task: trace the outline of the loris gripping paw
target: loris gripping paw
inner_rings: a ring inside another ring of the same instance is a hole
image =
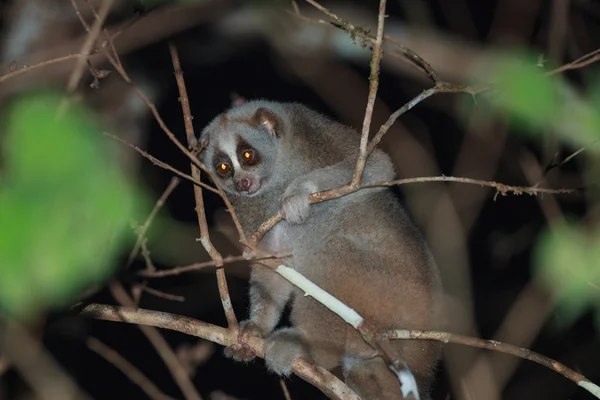
[[[318,191],[317,186],[310,182],[305,182],[297,185],[293,183],[286,190],[283,197],[281,207],[284,217],[289,223],[296,224],[303,223],[310,214],[310,208],[309,195]]]
[[[237,343],[225,348],[224,353],[226,357],[231,358],[237,361],[249,362],[255,358],[256,354],[252,348],[248,344],[249,338],[254,337],[263,338],[263,333],[260,327],[250,320],[242,321],[239,327]]]

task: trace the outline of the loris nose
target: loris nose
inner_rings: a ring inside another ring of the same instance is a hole
[[[238,190],[243,191],[247,191],[249,190],[251,186],[251,181],[248,179],[246,178],[242,178],[236,181],[236,186]]]

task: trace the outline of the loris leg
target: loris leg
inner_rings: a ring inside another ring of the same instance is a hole
[[[299,328],[284,328],[276,331],[269,336],[265,341],[265,360],[267,368],[271,371],[283,376],[289,376],[292,372],[292,364],[295,359],[301,357],[308,360],[309,351],[304,333]]]
[[[359,395],[361,399],[368,400],[389,400],[402,399],[400,383],[393,373],[389,370],[386,364],[381,357],[366,358],[361,358],[354,356],[348,356],[344,358],[343,368],[346,379],[346,384]]]
[[[291,294],[293,286],[287,280],[268,268],[261,265],[257,264],[252,266],[250,285],[250,318],[240,323],[238,338],[238,343],[228,347],[225,350],[225,355],[238,361],[250,361],[255,357],[255,353],[247,344],[249,337],[264,337],[268,335],[272,332],[279,320],[286,304]]]
[[[308,217],[310,209],[310,204],[308,198],[309,195],[316,192],[340,187],[350,182],[354,173],[355,165],[356,160],[352,159],[342,163],[319,169],[314,170],[303,176],[292,181],[286,189],[282,199],[282,203],[281,207],[285,217],[288,222],[298,224],[303,222]],[[379,150],[375,150],[370,156],[367,162],[362,179],[362,183],[370,183],[378,181],[385,181],[393,179],[395,175],[392,163],[387,155]]]

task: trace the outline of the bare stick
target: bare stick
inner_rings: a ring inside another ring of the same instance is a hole
[[[494,198],[499,194],[503,196],[510,194],[518,195],[525,194],[534,196],[540,194],[572,194],[578,191],[578,189],[559,189],[543,188],[531,186],[512,186],[497,182],[480,180],[460,177],[440,176],[434,177],[424,177],[410,178],[384,182],[375,182],[368,184],[362,185],[360,189],[386,186],[390,186],[417,183],[444,182],[452,182],[484,186],[496,189],[496,194]]]
[[[0,343],[2,343],[2,350],[10,362],[41,400],[53,400],[57,399],[72,400],[92,400],[89,396],[79,388],[71,378],[44,349],[41,343],[37,340],[22,326],[16,321],[8,319],[2,319],[0,326]]]
[[[139,229],[139,230],[136,242],[128,257],[125,267],[126,269],[130,266],[137,255],[141,247],[142,243],[151,224],[158,212],[164,205],[167,199],[179,184],[181,181],[178,177],[173,177],[170,182],[161,195],[155,204],[152,210],[143,225]]]
[[[371,61],[369,81],[370,83],[368,99],[363,124],[360,142],[359,155],[357,160],[354,174],[351,182],[351,186],[355,187],[360,184],[368,155],[367,148],[369,136],[371,121],[379,83],[379,74],[382,55],[383,33],[384,29],[385,17],[386,0],[380,0],[376,41],[374,47]]]
[[[138,273],[139,276],[146,278],[160,278],[168,276],[175,276],[187,272],[196,271],[210,267],[217,267],[218,262],[214,260],[210,261],[183,266],[175,267],[163,270],[151,271],[145,270]],[[256,258],[249,260],[247,257],[243,256],[231,256],[223,258],[219,263],[223,265],[235,262],[244,261],[250,261],[257,262],[272,259],[282,258],[281,257],[271,256]]]
[[[524,194],[532,195],[543,194],[572,194],[578,192],[580,189],[557,189],[507,185],[502,183],[491,181],[486,181],[468,178],[445,176],[434,176],[432,177],[419,177],[383,182],[375,182],[354,188],[347,186],[315,193],[309,195],[309,201],[311,204],[338,198],[362,189],[420,183],[445,182],[454,182],[466,184],[471,184],[490,187],[496,189],[496,195],[500,194],[504,196],[510,193],[517,195]],[[283,219],[280,213],[271,217],[262,224],[253,235],[248,243],[256,245],[264,235],[267,232]]]
[[[91,304],[80,310],[79,315],[90,318],[112,321],[148,325],[176,331],[215,342],[224,346],[228,346],[237,343],[236,332],[183,316],[161,312],[148,310],[97,304]],[[381,335],[391,340],[432,340],[444,343],[453,343],[490,350],[512,355],[536,362],[557,372],[571,380],[600,398],[600,388],[584,376],[556,361],[537,353],[508,344],[492,340],[487,340],[444,332],[399,329],[380,332]],[[263,351],[263,340],[258,338],[250,338],[248,344],[260,357],[264,357]],[[301,364],[310,365],[298,358],[293,364],[295,373],[318,387],[323,388],[313,380],[316,376],[309,377],[300,375],[296,367]],[[319,382],[325,382],[328,376],[318,377]],[[324,373],[329,373],[317,367],[312,367]],[[308,372],[312,368],[307,368]]]
[[[200,241],[210,256],[216,263],[217,284],[223,308],[230,328],[237,327],[238,323],[231,302],[223,264],[223,258],[211,242],[206,217],[202,190],[198,187],[194,185],[194,190],[196,205],[196,209],[200,230]],[[196,147],[197,143],[193,128],[190,107],[178,53],[176,47],[171,43],[169,46],[183,111],[184,116],[184,120],[188,145],[192,148]],[[200,170],[192,164],[192,175],[196,180],[200,181]]]
[[[314,0],[307,0],[305,1],[336,21],[335,25],[329,21],[315,20],[302,16],[296,6],[295,9],[295,14],[302,19],[317,23],[321,23],[347,31],[352,36],[357,36],[369,41],[375,46],[377,45],[377,37],[369,34],[367,30],[357,27],[350,22],[345,20],[337,15]],[[393,37],[384,34],[383,38],[397,46],[406,58],[420,69],[436,84],[440,81],[437,73],[428,62],[427,62],[415,52],[409,48],[403,45]]]
[[[554,75],[568,70],[579,69],[596,62],[600,59],[600,48],[585,55],[570,63],[564,65],[560,67],[546,73],[545,75],[548,76]]]
[[[150,110],[155,119],[163,131],[167,136],[188,158],[192,164],[208,175],[216,186],[216,189],[202,183],[197,179],[192,178],[193,181],[200,182],[200,186],[212,191],[216,191],[224,202],[230,214],[238,232],[241,241],[245,241],[245,235],[234,210],[226,194],[218,182],[216,177],[197,157],[197,155],[188,150],[176,137],[174,133],[167,127],[156,107],[133,82],[127,73],[113,57],[107,54],[109,61],[117,71],[124,81],[129,84],[137,95],[146,105]]]
[[[446,343],[452,343],[461,344],[473,347],[487,349],[515,356],[535,362],[548,368],[562,375],[571,380],[591,393],[596,397],[600,399],[600,387],[599,387],[581,374],[552,359],[527,349],[504,343],[493,340],[487,340],[444,332],[432,331],[410,330],[394,330],[385,332],[382,334],[390,339],[406,339],[431,340]]]
[[[137,324],[139,328],[155,349],[169,370],[172,376],[187,400],[200,400],[202,399],[191,381],[186,369],[182,366],[177,357],[166,341],[157,329],[151,326],[145,326],[148,324]],[[125,306],[135,308],[133,300],[128,294],[120,283],[116,281],[112,281],[109,286],[110,292],[117,301]]]
[[[90,318],[119,322],[132,323],[140,325],[147,325],[175,331],[201,338],[206,339],[224,346],[229,346],[237,343],[238,337],[236,330],[227,329],[190,318],[173,314],[136,308],[96,304],[91,304],[80,310],[79,315]],[[330,398],[337,400],[360,400],[358,396],[341,381],[325,369],[309,363],[301,359],[296,359],[293,364],[293,372],[303,379],[317,387]],[[247,343],[259,357],[264,358],[263,348],[265,343],[262,339],[251,337]]]
[[[280,384],[280,385],[284,394],[285,400],[292,400],[289,390],[284,380],[282,379],[279,380]]]
[[[26,66],[8,73],[4,75],[0,76],[0,83],[17,76],[31,71],[40,68],[54,64],[81,58],[85,59],[88,55],[80,54],[71,54],[44,61],[28,66]]]
[[[72,73],[71,74],[67,84],[67,89],[69,92],[73,92],[81,79],[86,66],[87,56],[91,55],[91,51],[101,31],[104,22],[115,0],[106,0],[103,1],[95,21],[86,38],[86,39],[81,48],[80,53],[86,55],[86,57],[82,57],[78,59]]]
[[[444,83],[439,83],[439,84],[422,92],[400,108],[398,110],[391,114],[387,121],[383,124],[371,141],[368,148],[369,155],[375,148],[396,120],[402,115],[427,98],[437,93],[457,93],[462,92],[474,95],[488,89],[488,87],[474,87],[455,85]]]
[[[157,290],[146,285],[145,285],[140,289],[143,291],[156,297],[161,298],[172,301],[183,302],[185,302],[185,297],[183,296],[176,295]]]
[[[184,173],[176,169],[168,164],[161,161],[146,152],[138,147],[128,142],[123,139],[113,135],[106,132],[103,132],[104,135],[116,140],[130,147],[149,160],[157,166],[170,171],[183,178],[193,183],[194,185],[204,187],[204,188],[217,194],[219,194],[219,191],[200,181],[195,179],[191,176]]]
[[[154,400],[173,400],[175,399],[165,394],[149,379],[138,369],[126,359],[113,349],[103,343],[95,338],[91,337],[86,340],[87,347],[102,357],[117,368],[142,390],[150,398]]]

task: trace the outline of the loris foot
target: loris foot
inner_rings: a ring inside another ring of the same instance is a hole
[[[229,346],[224,349],[225,357],[232,358],[236,361],[250,362],[256,355],[253,349],[247,344],[250,337],[257,337],[262,338],[263,334],[261,328],[257,326],[254,322],[247,320],[240,323],[238,334],[237,343],[233,345]]]
[[[295,187],[292,185],[287,189],[283,197],[281,207],[284,217],[289,223],[298,224],[304,222],[310,213],[310,208],[309,195],[319,190],[317,188],[313,183],[307,182]]]
[[[276,331],[265,340],[265,360],[267,368],[279,375],[288,376],[292,373],[292,364],[295,359],[301,357],[308,360],[308,353],[302,332],[296,328],[287,328]]]

